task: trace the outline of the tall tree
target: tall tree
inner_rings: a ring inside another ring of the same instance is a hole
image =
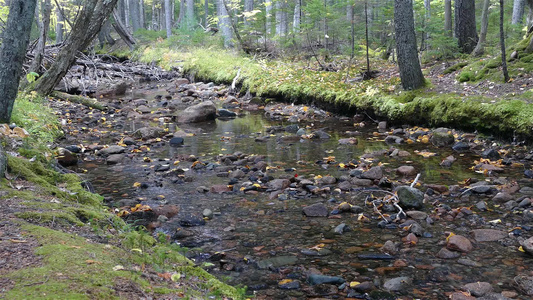
[[[513,11],[511,24],[515,25],[516,24],[521,24],[523,19],[525,4],[526,1],[524,0],[514,0],[513,5]]]
[[[217,0],[217,5],[218,25],[219,29],[224,39],[224,46],[227,48],[231,48],[234,46],[233,39],[233,33],[230,21],[230,19],[224,0]]]
[[[264,4],[265,6],[265,12],[266,16],[265,17],[266,36],[268,36],[271,34],[272,24],[272,4],[273,6],[272,0],[265,0]]]
[[[444,12],[445,18],[445,25],[444,27],[445,33],[451,37],[453,35],[452,28],[452,9],[451,0],[445,0],[444,4],[445,14]]]
[[[186,5],[186,17],[185,15],[186,21],[186,25],[187,29],[191,29],[193,28],[195,24],[194,7],[194,1],[192,0],[187,0]]]
[[[500,6],[500,22],[499,26],[500,32],[500,43],[501,49],[502,69],[504,77],[504,82],[509,82],[510,78],[508,73],[506,61],[505,37],[504,32],[504,0],[499,0]]]
[[[478,37],[476,28],[475,7],[475,0],[455,0],[455,36],[457,37],[460,50],[464,53],[471,53],[474,49],[478,41]]]
[[[49,68],[35,83],[33,87],[38,93],[46,95],[50,93],[64,76],[70,67],[75,62],[77,52],[83,50],[89,46],[89,45],[100,31],[103,24],[112,12],[118,0],[87,0],[78,15],[70,33],[63,45],[56,58]]]
[[[298,33],[300,32],[301,18],[301,4],[302,0],[295,0],[295,5],[293,19],[293,31],[294,33]]]
[[[484,50],[486,39],[488,28],[488,15],[490,4],[490,0],[484,0],[483,8],[482,13],[481,26],[480,37],[476,46],[472,53],[473,56],[481,56],[484,52]]]
[[[279,0],[275,3],[276,7],[275,15],[276,23],[276,35],[280,37],[282,37],[286,35],[287,29],[287,17],[286,6],[287,4],[285,0]]]
[[[132,24],[132,28],[133,32],[134,32],[142,28],[141,17],[141,12],[140,5],[138,0],[129,0],[130,12],[130,16]]]
[[[56,27],[55,25],[56,38],[55,42],[58,43],[62,43],[63,41],[64,28],[64,24],[65,20],[64,21],[63,15],[59,7],[56,7]]]
[[[253,11],[254,7],[254,1],[252,0],[244,0],[244,11],[245,13],[249,13],[249,12]],[[244,22],[246,26],[249,26],[250,24],[249,18],[245,16],[244,18]]]
[[[41,64],[44,56],[46,42],[48,35],[50,23],[51,9],[51,0],[44,0],[41,4],[41,16],[38,22],[39,32],[39,37],[37,46],[34,53],[34,57],[30,66],[29,72],[35,72],[39,73],[41,68]]]
[[[13,106],[18,90],[22,69],[27,47],[29,43],[30,33],[36,4],[36,0],[10,0],[9,13],[2,36],[2,42],[0,46],[0,105],[0,123],[9,123],[11,117]]]
[[[170,0],[164,0],[165,11],[166,13],[165,14],[166,22],[165,20],[166,26],[166,32],[167,38],[170,38],[172,34],[172,21],[171,5]]]
[[[424,79],[418,58],[416,36],[414,26],[413,4],[412,0],[395,0],[394,13],[394,18],[397,54],[401,80],[403,88],[407,90],[416,89],[424,85]]]

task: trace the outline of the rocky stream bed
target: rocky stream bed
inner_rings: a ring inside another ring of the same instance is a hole
[[[100,100],[107,108],[102,111],[63,101],[51,100],[62,120],[66,136],[57,149],[59,163],[83,175],[114,211],[132,224],[145,226],[154,233],[190,249],[185,254],[213,273],[235,285],[244,285],[259,299],[414,299],[530,299],[533,295],[533,207],[533,173],[530,169],[533,155],[527,146],[507,143],[445,128],[432,129],[404,126],[392,128],[365,115],[338,117],[313,107],[274,103],[251,97],[236,98],[228,93],[228,88],[210,83],[190,83],[185,77],[169,81],[134,85],[121,97],[110,91]]]

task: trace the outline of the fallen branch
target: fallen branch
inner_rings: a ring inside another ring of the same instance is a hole
[[[89,107],[100,110],[106,110],[105,106],[100,103],[95,99],[87,97],[76,95],[68,94],[63,92],[55,91],[51,93],[51,95],[62,100],[68,101],[84,105],[88,107]]]

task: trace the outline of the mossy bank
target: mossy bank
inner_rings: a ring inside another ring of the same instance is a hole
[[[59,123],[51,110],[47,108],[47,101],[32,95],[21,95],[16,103],[13,121],[30,131],[30,137],[20,139],[4,136],[3,143],[8,153],[6,178],[0,181],[0,196],[4,205],[0,215],[0,249],[3,266],[0,272],[0,299],[126,299],[158,297],[197,299],[244,298],[244,289],[237,289],[223,283],[182,255],[186,250],[168,242],[164,234],[155,238],[147,232],[137,230],[109,211],[102,203],[103,197],[85,190],[82,178],[75,174],[62,174],[53,169],[53,154],[47,145],[61,134]],[[42,128],[50,129],[42,132]]]
[[[305,63],[299,62],[265,60],[215,48],[209,49],[195,49],[182,53],[157,43],[149,47],[138,50],[136,54],[141,61],[158,63],[165,68],[182,67],[184,72],[198,81],[209,81],[230,84],[240,71],[237,81],[243,92],[248,91],[257,95],[269,98],[275,98],[286,101],[313,104],[334,112],[338,112],[348,115],[360,112],[365,112],[397,124],[440,126],[448,126],[470,130],[475,130],[509,137],[515,135],[531,136],[533,132],[533,107],[524,101],[533,91],[528,91],[520,97],[508,96],[495,100],[481,96],[463,96],[459,94],[439,93],[431,92],[431,82],[426,88],[415,91],[401,91],[399,87],[399,78],[395,76],[381,76],[377,79],[365,81],[359,80],[352,80],[364,66],[364,61],[357,61],[349,70],[343,69],[337,72],[316,71],[308,67]],[[383,68],[392,68],[389,62],[379,61]]]

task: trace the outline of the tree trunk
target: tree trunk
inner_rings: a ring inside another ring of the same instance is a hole
[[[444,7],[445,5],[445,24],[444,29],[447,35],[448,35],[451,37],[453,35],[452,26],[452,9],[451,0],[445,0]]]
[[[126,25],[126,27],[131,29],[132,28],[130,22],[131,24],[130,4],[131,0],[123,0],[124,2],[124,25]]]
[[[525,5],[525,0],[514,0],[513,5],[513,11],[511,24],[515,25],[516,24],[520,24],[522,23]]]
[[[130,8],[130,16],[132,24],[132,28],[133,32],[135,32],[140,29],[141,29],[141,25],[140,8],[139,1],[137,0],[129,0]]]
[[[171,15],[172,17],[171,9],[171,5],[170,0],[164,0],[165,11],[166,25],[166,32],[167,38],[170,38],[172,34]]]
[[[507,68],[506,59],[505,39],[504,30],[504,0],[500,0],[500,22],[499,26],[500,30],[500,43],[501,49],[502,69],[504,77],[504,81],[506,84],[510,80]]]
[[[294,13],[293,18],[293,31],[294,33],[298,33],[300,32],[301,16],[301,1],[303,0],[296,0],[295,3]]]
[[[455,0],[455,35],[457,38],[459,47],[462,53],[471,53],[474,49],[477,43],[478,37],[476,28],[475,9],[475,0]]]
[[[112,12],[118,0],[88,0],[79,13],[70,34],[63,45],[55,60],[50,67],[33,85],[33,89],[39,93],[45,95],[49,94],[56,86],[66,73],[75,60],[77,52],[87,48],[100,30],[102,25]]]
[[[34,53],[34,57],[29,68],[28,72],[33,72],[40,73],[42,61],[44,56],[44,52],[47,38],[50,24],[51,6],[51,0],[44,0],[41,5],[41,17],[39,23],[39,38],[37,46]]]
[[[276,35],[280,37],[284,37],[286,35],[287,23],[287,14],[285,10],[286,8],[286,4],[285,0],[278,0],[276,3],[276,10],[275,14],[276,22]]]
[[[138,0],[139,2],[139,10],[140,24],[140,28],[145,28],[145,15],[144,0]]]
[[[111,36],[110,33],[111,29],[110,22],[111,21],[107,20],[102,27],[99,33],[98,32],[98,37],[99,43],[101,48],[103,48],[105,44],[106,43],[110,45],[114,45],[115,41]]]
[[[249,12],[253,11],[254,7],[254,3],[253,0],[244,0],[244,12]],[[249,27],[250,23],[249,18],[245,17],[244,18],[244,23],[246,27]]]
[[[134,38],[121,21],[117,11],[116,8],[113,12],[114,21],[116,21],[112,23],[112,25],[115,30],[130,49],[133,50],[134,46],[136,42]]]
[[[412,0],[395,0],[394,15],[394,19],[396,40],[396,44],[401,81],[404,89],[409,90],[416,89],[424,85],[424,79],[418,58],[417,49],[416,36],[414,26],[413,5]]]
[[[14,102],[16,98],[21,75],[22,71],[22,67],[29,42],[31,28],[36,5],[36,0],[11,0],[9,8],[9,13],[2,36],[2,42],[0,46],[0,119],[0,123],[9,123],[11,116]]]
[[[208,28],[209,24],[209,1],[207,0],[205,0],[204,9],[205,18],[204,21],[205,22],[204,27],[207,28]],[[253,5],[253,0],[252,3]]]
[[[183,27],[183,23],[185,18],[186,4],[186,0],[181,0],[180,3],[180,7],[178,19],[176,23],[180,26],[178,27]]]
[[[272,25],[272,4],[273,6],[272,0],[265,0],[264,5],[265,3],[266,22],[266,34],[268,37],[271,33]]]
[[[483,8],[482,13],[481,26],[480,37],[476,46],[472,54],[475,57],[481,56],[484,52],[484,50],[486,39],[488,27],[488,15],[490,4],[490,0],[484,0]]]
[[[187,30],[192,30],[195,24],[194,7],[194,1],[192,0],[187,0],[186,5],[186,22],[185,22]]]
[[[528,31],[532,28],[533,24],[533,0],[525,0],[527,1],[526,3],[528,7],[528,14],[526,19]]]
[[[120,21],[123,25],[127,24],[127,21],[125,13],[126,10],[125,5],[125,1],[127,0],[119,0],[117,4],[118,19],[120,19]]]
[[[56,7],[56,27],[55,25],[56,38],[55,42],[57,43],[61,43],[63,42],[64,26],[64,21],[65,23],[63,16],[58,7]]]
[[[233,32],[231,26],[229,17],[228,12],[225,5],[224,0],[217,0],[217,4],[218,26],[220,31],[224,39],[224,45],[226,48],[230,48],[234,47],[233,38]]]

